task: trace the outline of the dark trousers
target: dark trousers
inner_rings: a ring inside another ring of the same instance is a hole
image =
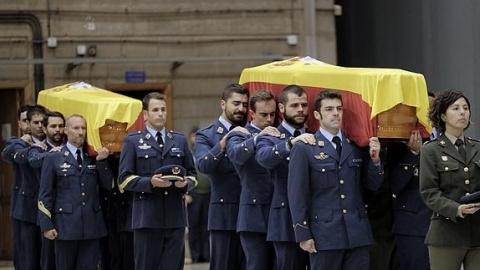
[[[188,235],[189,241],[190,250],[193,263],[200,262],[205,262],[210,260],[209,233],[207,228],[208,220],[208,211],[210,199],[210,193],[204,194],[200,194],[193,192],[189,193],[193,200],[191,204],[188,204],[188,209],[189,231]]]
[[[134,250],[135,270],[182,270],[184,265],[184,259],[185,253],[184,244],[185,228],[180,228],[176,229],[134,229]]]
[[[56,265],[58,270],[96,270],[99,261],[100,245],[100,239],[93,239],[91,240],[55,240],[55,249]]]
[[[295,242],[284,242],[274,241],[273,244],[275,249],[276,263],[276,270],[302,270],[307,269],[309,264],[309,260],[308,253],[300,248],[299,244]]]
[[[364,246],[351,249],[337,250],[317,250],[317,253],[310,254],[310,261],[312,270],[368,270],[369,268],[370,246]]]
[[[430,265],[432,270],[456,270],[460,269],[463,263],[463,270],[475,270],[479,269],[480,261],[480,247],[461,247],[439,246],[428,246],[429,252],[430,261]]]
[[[402,270],[430,270],[429,258],[428,249],[424,243],[425,237],[418,236],[402,235],[395,235],[397,247],[397,255],[399,259],[400,265]]]
[[[20,255],[21,239],[21,221],[12,217],[11,219],[12,229],[13,250],[13,264],[15,269],[21,269],[21,259]]]
[[[274,269],[275,261],[275,254],[272,242],[267,242],[267,233],[251,232],[240,232],[240,238],[243,249],[245,253],[246,261],[246,270],[257,270]]]
[[[134,269],[133,235],[133,232],[125,231],[118,232],[117,220],[109,220],[107,224],[108,235],[101,239],[100,245],[101,247],[101,264],[102,270],[130,270]]]
[[[42,236],[42,241],[41,239],[42,244],[41,253],[41,262],[40,260],[41,268],[43,270],[56,270],[55,252],[54,245],[54,241],[49,239]]]
[[[211,253],[210,270],[245,270],[245,256],[241,244],[239,234],[234,231],[220,230],[214,230],[210,231],[211,249]]]
[[[40,270],[41,239],[39,227],[36,224],[24,221],[20,221],[21,232],[20,251],[20,268],[17,269],[26,270]]]

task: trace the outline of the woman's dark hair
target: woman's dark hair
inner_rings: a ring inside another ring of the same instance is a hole
[[[441,92],[437,94],[435,98],[432,102],[429,109],[429,118],[433,126],[438,129],[440,133],[445,133],[445,122],[441,119],[441,115],[446,113],[446,111],[450,105],[451,105],[461,98],[464,98],[470,110],[470,103],[467,97],[460,91],[452,89],[448,89]],[[467,129],[470,125],[470,117],[467,127],[464,129]]]

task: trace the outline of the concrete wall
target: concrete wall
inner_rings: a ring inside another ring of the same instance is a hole
[[[66,63],[45,64],[45,89],[73,81],[84,81],[99,87],[114,83],[125,83],[125,71],[138,70],[145,71],[147,83],[170,82],[173,87],[173,106],[170,110],[174,118],[174,129],[185,132],[193,125],[204,126],[214,121],[220,112],[220,92],[226,84],[238,81],[242,69],[273,61],[267,57],[274,55],[285,56],[305,55],[306,14],[303,9],[308,0],[276,0],[254,1],[203,0],[199,1],[175,0],[100,1],[96,0],[74,1],[60,0],[55,1],[11,0],[0,2],[0,10],[24,12],[35,15],[40,20],[43,36],[44,59],[76,58],[75,48],[79,45],[96,46],[96,59],[119,58],[123,59],[142,58],[153,59],[147,63],[135,60],[127,63],[83,63],[68,71]],[[317,58],[330,63],[336,64],[336,37],[332,0],[315,0],[316,34],[315,38]],[[0,22],[0,60],[32,58],[32,35],[30,27],[22,23],[4,23]],[[33,64],[14,65],[0,62],[0,80],[24,80],[33,81]],[[265,56],[265,59],[222,61],[222,57],[251,56]],[[298,35],[298,45],[287,45],[286,35]],[[58,45],[54,48],[46,48],[47,37],[56,37]],[[185,60],[181,66],[172,71],[172,63],[177,57]],[[208,57],[210,61],[197,61],[201,57]]]

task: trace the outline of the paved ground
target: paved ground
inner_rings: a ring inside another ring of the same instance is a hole
[[[207,263],[203,263],[199,264],[186,264],[184,268],[184,270],[208,270],[209,266],[209,264]],[[14,270],[13,265],[11,261],[0,261],[0,270]]]

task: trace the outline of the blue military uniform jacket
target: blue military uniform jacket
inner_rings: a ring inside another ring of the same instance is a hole
[[[10,215],[15,218],[21,216],[20,209],[16,207],[17,198],[22,182],[22,172],[21,168],[19,164],[15,162],[14,158],[16,153],[20,150],[28,147],[30,145],[20,138],[13,137],[7,140],[6,145],[1,154],[3,160],[13,165],[14,173],[15,176],[10,199]]]
[[[211,196],[208,221],[208,230],[236,230],[237,219],[238,215],[240,193],[241,189],[239,177],[232,162],[230,160],[225,152],[221,150],[219,141],[229,132],[218,119],[214,124],[197,131],[195,145],[195,158],[199,171],[208,175],[211,185]]]
[[[186,211],[184,200],[184,195],[189,188],[193,188],[196,183],[195,177],[196,173],[192,155],[188,147],[187,141],[184,135],[176,132],[170,131],[166,133],[163,150],[159,145],[153,136],[146,129],[142,132],[131,133],[125,137],[120,158],[119,171],[119,180],[120,188],[134,192],[133,197],[133,202],[132,229],[149,228],[164,229],[183,228],[187,226]],[[185,188],[180,189],[172,185],[166,188],[154,187],[150,183],[151,178],[154,174],[155,170],[166,165],[179,165],[184,167],[187,171],[187,178],[189,182]]]
[[[23,176],[22,182],[16,204],[19,209],[17,216],[19,220],[25,221],[36,224],[38,220],[38,198],[40,183],[40,176],[43,159],[48,153],[47,151],[51,149],[51,147],[47,142],[46,144],[48,148],[46,151],[36,146],[31,146],[19,150],[15,156],[15,162],[20,164]]]
[[[69,150],[67,146],[63,146],[61,151],[48,154],[44,159],[41,174],[41,181],[38,202],[40,227],[43,232],[53,229],[57,230],[59,240],[84,240],[101,238],[107,234],[99,200],[98,189],[99,184],[105,189],[111,189],[113,176],[106,159],[99,161],[84,154],[81,169],[77,164],[76,158]]]
[[[419,190],[419,156],[406,149],[397,165],[393,169],[389,176],[391,183],[392,195],[393,199],[394,217],[393,233],[398,234],[424,237],[428,230],[432,213],[432,212],[422,200]]]
[[[362,185],[371,190],[379,188],[383,179],[383,170],[381,166],[375,166],[368,155],[344,136],[342,140],[342,156],[339,157],[333,145],[318,131],[315,136],[318,145],[308,145],[304,143],[298,143],[294,145],[290,155],[288,192],[295,234],[297,242],[314,239],[317,250],[349,249],[372,244],[372,234],[368,218],[362,200],[361,189]]]
[[[288,167],[290,159],[290,149],[287,148],[287,139],[293,135],[282,126],[284,125],[279,125],[278,129],[281,134],[280,138],[266,135],[257,136],[257,148],[256,159],[260,165],[268,169],[271,181],[273,181],[274,188],[268,224],[274,224],[268,227],[267,238],[268,241],[286,241],[295,242],[295,239],[290,212],[287,193]]]
[[[227,154],[229,158],[233,163],[240,178],[241,186],[241,190],[239,212],[237,226],[237,231],[261,232],[266,234],[267,230],[271,199],[273,192],[273,186],[267,169],[258,164],[255,158],[256,148],[254,138],[261,131],[250,124],[247,124],[246,128],[251,134],[246,134],[242,132],[235,131],[230,133],[227,142]]]

